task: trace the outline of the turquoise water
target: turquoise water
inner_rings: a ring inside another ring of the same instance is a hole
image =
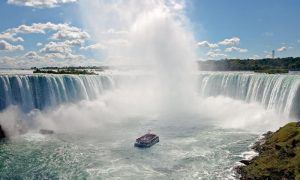
[[[128,124],[116,125],[108,129],[96,128],[86,131],[63,133],[58,133],[51,135],[42,135],[33,131],[26,134],[1,143],[0,154],[0,172],[1,178],[18,179],[16,178],[33,179],[142,179],[196,179],[200,178],[207,179],[234,179],[232,168],[242,158],[241,153],[250,149],[248,147],[257,137],[257,135],[237,130],[217,128],[213,126],[205,125],[198,119],[187,119],[183,124],[180,118],[176,121],[164,121],[163,125],[159,120],[144,121],[135,119]],[[146,128],[152,128],[160,137],[160,142],[149,149],[140,149],[133,147],[134,139],[146,132]]]
[[[12,74],[0,75],[0,111],[0,124],[11,134],[10,139],[0,144],[0,179],[237,179],[233,169],[241,159],[245,158],[245,152],[250,151],[249,147],[258,137],[260,133],[269,130],[274,130],[286,122],[290,121],[289,114],[299,114],[294,110],[299,104],[299,95],[300,75],[272,75],[235,72],[229,73],[211,72],[199,73],[198,82],[198,94],[193,96],[181,86],[176,89],[165,88],[156,82],[153,75],[148,76],[111,74],[104,74],[96,76],[75,76]],[[160,142],[149,149],[138,149],[133,146],[135,139],[147,132],[150,129],[160,136]],[[30,129],[26,134],[18,135],[16,128],[19,122],[23,122]],[[53,129],[56,133],[52,135],[42,135],[38,133],[40,128]]]

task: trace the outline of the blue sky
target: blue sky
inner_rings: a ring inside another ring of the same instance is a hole
[[[262,0],[247,0],[249,1],[233,0],[228,1],[224,0],[213,1],[211,0],[195,0],[188,4],[187,13],[194,27],[198,41],[199,40],[207,40],[213,42],[219,41],[225,38],[229,38],[235,36],[241,38],[240,46],[249,50],[248,53],[239,56],[244,57],[251,57],[256,54],[262,57],[265,55],[264,51],[269,51],[283,47],[290,48],[283,52],[275,52],[279,56],[299,56],[300,45],[298,41],[300,38],[300,23],[299,19],[300,5],[300,1],[294,0],[278,0],[274,1]]]
[[[276,56],[280,57],[293,56],[299,56],[300,50],[300,23],[299,19],[300,5],[300,0],[278,0],[274,1],[260,0],[250,0],[246,1],[236,0],[190,0],[185,2],[186,5],[184,11],[189,20],[198,45],[197,52],[200,59],[248,58],[262,58],[269,57],[272,50],[276,50]],[[93,37],[83,36],[85,32],[90,35],[89,29],[84,27],[84,20],[80,14],[80,10],[79,3],[74,0],[67,0],[71,3],[51,4],[42,5],[36,4],[39,0],[32,1],[26,4],[26,0],[2,0],[0,3],[0,16],[2,17],[0,21],[0,63],[1,67],[20,66],[26,66],[30,61],[30,65],[34,65],[37,59],[43,59],[39,65],[48,65],[56,61],[48,58],[70,58],[81,59],[77,62],[83,62],[82,58],[95,59],[101,62],[101,54],[91,51],[101,46],[93,46]],[[24,41],[14,41],[2,35],[10,29],[17,28],[22,25],[26,25],[31,27],[33,23],[45,24],[48,22],[52,22],[51,28],[43,27],[43,33],[25,33],[15,29],[9,33],[19,31],[13,37],[21,37]],[[62,38],[53,38],[54,33],[62,33],[67,29],[69,34],[64,34],[64,40],[69,40],[69,44],[70,48],[62,44]],[[65,24],[67,27],[58,28],[55,24]],[[63,52],[54,48],[58,46],[63,48]],[[83,42],[79,45],[74,43],[75,40]],[[20,59],[19,63],[12,59]],[[55,43],[49,45],[50,41]]]

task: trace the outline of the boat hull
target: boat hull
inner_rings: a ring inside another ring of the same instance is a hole
[[[152,142],[149,143],[135,142],[134,146],[140,148],[149,148],[159,142],[159,137],[155,138]]]

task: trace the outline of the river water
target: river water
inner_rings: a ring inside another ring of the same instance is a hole
[[[162,108],[166,103],[158,103],[160,96],[153,92],[156,88],[152,89],[144,84],[143,88],[136,91],[120,84],[124,79],[124,75],[103,74],[98,76],[79,76],[15,74],[4,73],[0,75],[1,109],[0,118],[2,126],[9,131],[10,139],[1,143],[0,152],[0,176],[4,179],[233,179],[237,178],[233,170],[240,160],[252,155],[250,146],[264,131],[276,129],[285,123],[294,119],[294,110],[298,103],[298,98],[299,75],[270,75],[250,73],[203,72],[197,75],[199,84],[197,103],[191,105],[197,107],[190,112],[182,111],[177,107],[168,111]],[[133,146],[135,139],[147,132],[149,129],[160,136],[160,142],[149,149],[140,149]],[[16,127],[21,121],[29,130],[24,134],[17,134]],[[38,133],[40,128],[52,129],[56,132],[51,135],[43,135]],[[131,77],[131,82],[135,79],[137,84],[143,82]],[[124,93],[124,86],[128,92]]]

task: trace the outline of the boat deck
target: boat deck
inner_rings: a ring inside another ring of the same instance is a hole
[[[147,148],[145,147],[150,147],[155,144],[159,142],[159,137],[157,135],[153,134],[149,134],[151,133],[147,134],[146,134],[142,136],[137,139],[136,138],[135,146],[138,147]]]

